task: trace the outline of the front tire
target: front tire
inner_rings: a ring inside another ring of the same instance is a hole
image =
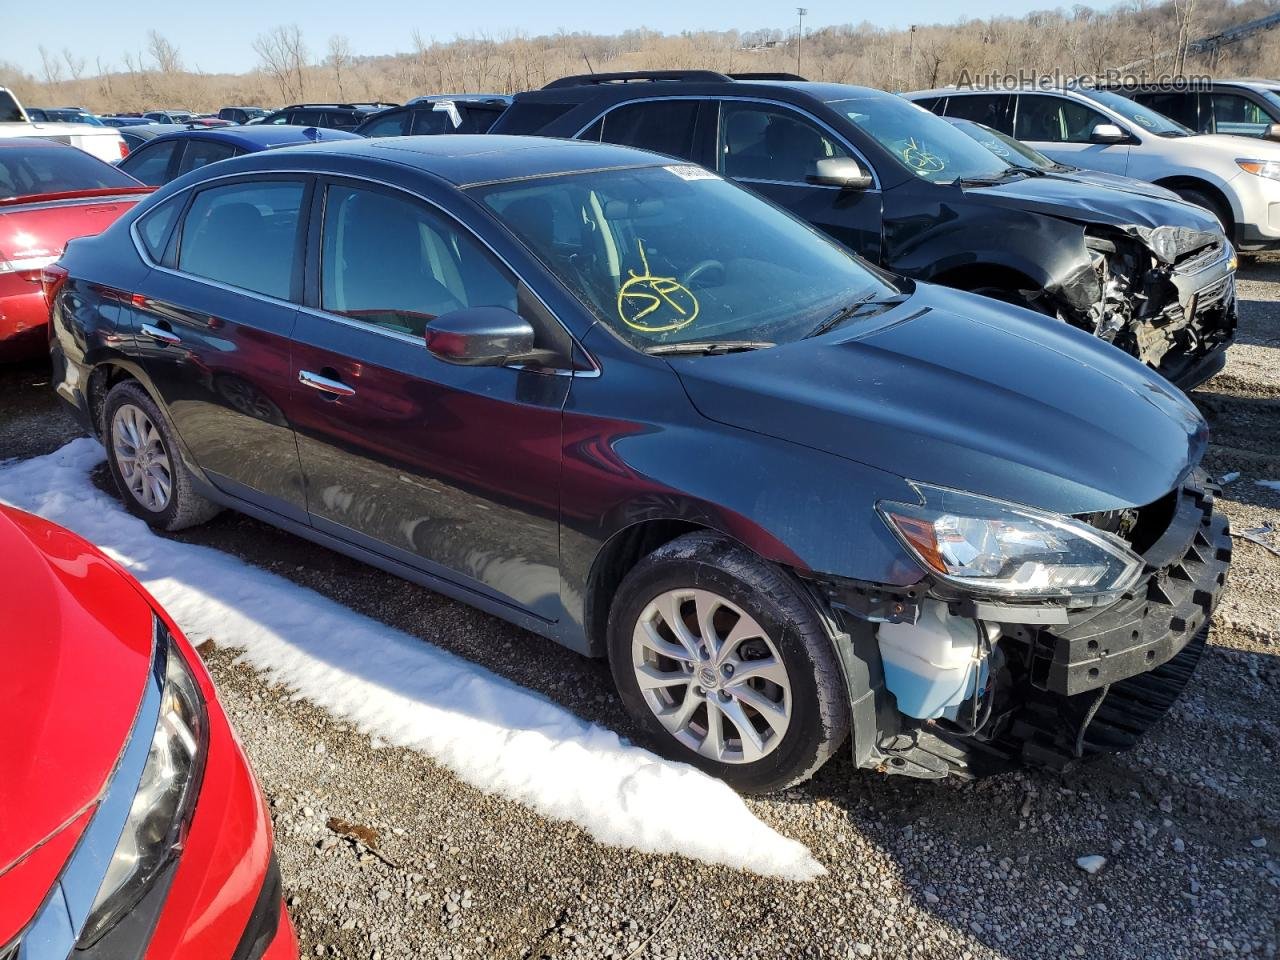
[[[623,702],[661,754],[691,764],[745,793],[770,793],[810,778],[842,744],[849,730],[848,697],[829,632],[795,580],[735,542],[710,532],[685,535],[649,554],[623,579],[609,612],[608,645],[613,676]]]
[[[1233,232],[1233,219],[1230,209],[1219,200],[1202,191],[1191,188],[1183,188],[1175,191],[1183,200],[1208,211],[1218,220],[1224,232],[1230,238]]]
[[[109,471],[126,508],[155,528],[174,531],[206,522],[221,510],[218,506],[194,491],[191,475],[182,459],[173,433],[161,411],[146,391],[135,381],[123,381],[109,391],[103,410],[103,441],[106,448]]]

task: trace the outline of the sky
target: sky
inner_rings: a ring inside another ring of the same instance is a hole
[[[563,28],[571,32],[614,33],[641,26],[671,34],[687,30],[785,28],[794,27],[796,7],[783,2],[662,0],[576,3],[559,0],[487,0],[478,4],[369,0],[356,6],[344,0],[273,0],[265,3],[246,0],[134,0],[108,5],[98,0],[60,0],[55,18],[41,5],[14,1],[4,15],[5,28],[0,38],[0,58],[39,75],[41,45],[58,53],[66,46],[93,66],[100,56],[104,64],[120,65],[124,51],[143,49],[148,29],[156,28],[180,49],[184,64],[210,72],[244,72],[257,64],[250,46],[255,36],[279,24],[299,23],[314,57],[320,58],[332,34],[347,35],[353,54],[408,52],[413,31],[440,41],[482,33],[497,37],[505,33],[548,34]],[[961,17],[1018,16],[1057,5],[1051,0],[970,0],[961,7],[952,0],[918,0],[893,4],[809,3],[805,29],[866,20],[883,27],[903,27],[913,23],[951,23]],[[1109,0],[1098,0],[1096,6],[1110,6]]]

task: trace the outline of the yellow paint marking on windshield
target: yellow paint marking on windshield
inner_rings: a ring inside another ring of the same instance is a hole
[[[699,304],[695,295],[674,277],[653,276],[641,241],[636,242],[644,270],[642,275],[628,269],[629,278],[620,288],[617,300],[618,313],[623,322],[633,329],[647,333],[662,333],[678,331],[693,323],[699,313]]]

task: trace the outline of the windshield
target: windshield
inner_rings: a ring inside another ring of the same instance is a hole
[[[746,341],[767,345],[803,338],[834,313],[856,302],[890,298],[899,292],[857,257],[781,210],[698,166],[680,165],[596,171],[477,187],[471,190],[608,326],[639,350],[671,344]]]
[[[1193,131],[1174,120],[1123,96],[1106,91],[1092,90],[1081,90],[1080,93],[1120,115],[1148,132],[1164,137],[1180,137],[1192,135]]]
[[[43,144],[27,148],[11,144],[0,150],[0,200],[29,196],[109,188],[137,188],[143,184],[116,168],[76,148]]]
[[[53,109],[44,111],[49,121],[79,123],[100,126],[105,126],[97,117],[81,111]]]
[[[1016,166],[1029,166],[1040,169],[1056,169],[1060,166],[1053,160],[1024,143],[982,124],[969,120],[953,119],[949,121],[959,130],[1001,158]]]
[[[917,105],[895,96],[830,102],[828,106],[844,114],[860,129],[887,150],[901,166],[917,176],[935,183],[948,183],[963,179],[999,178],[1010,170],[1010,165],[957,130],[949,123]]]

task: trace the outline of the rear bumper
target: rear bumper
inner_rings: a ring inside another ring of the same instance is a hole
[[[48,351],[48,311],[41,287],[22,278],[21,274],[0,275],[0,362],[30,358]]]

